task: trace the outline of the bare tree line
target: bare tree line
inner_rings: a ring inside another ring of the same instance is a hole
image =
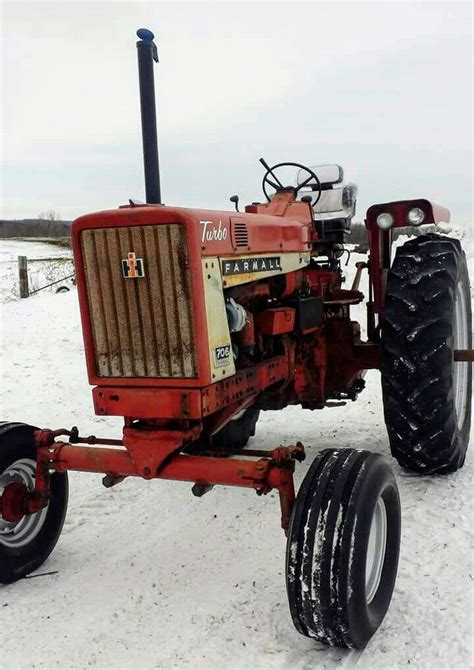
[[[70,227],[71,221],[61,219],[59,212],[52,210],[48,210],[40,213],[36,219],[10,220],[0,220],[0,238],[27,237],[68,237],[70,234]]]
[[[351,232],[345,241],[349,244],[353,244],[358,247],[357,251],[364,252],[368,251],[368,241],[367,230],[364,224],[360,223],[353,223],[351,226]],[[401,235],[417,236],[435,231],[437,227],[433,226],[424,226],[421,228],[417,228],[414,226],[399,228],[393,231],[393,239],[397,239]]]
[[[13,220],[0,220],[0,238],[23,237],[68,237],[70,234],[70,227],[71,221],[63,220],[58,212],[54,210],[49,210],[40,213],[36,219]],[[351,232],[346,241],[349,244],[359,245],[361,249],[368,248],[368,241],[366,228],[363,223],[356,222],[351,225]],[[395,239],[400,235],[407,234],[406,228],[396,229],[393,234]],[[425,229],[422,231],[411,226],[409,234],[415,236],[427,231]]]

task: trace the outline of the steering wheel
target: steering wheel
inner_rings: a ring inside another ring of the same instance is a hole
[[[277,164],[270,168],[262,157],[260,161],[266,170],[262,182],[262,189],[268,201],[272,200],[268,194],[266,186],[268,185],[277,192],[286,188],[293,188],[296,197],[299,191],[313,179],[316,183],[316,187],[312,190],[318,190],[318,194],[312,206],[314,206],[319,200],[321,196],[322,190],[320,181],[316,174],[309,168],[301,164],[290,162],[285,162]],[[274,171],[282,167],[294,167],[299,168],[304,171],[310,176],[297,186],[284,187]],[[271,175],[275,181],[272,181],[269,177]]]

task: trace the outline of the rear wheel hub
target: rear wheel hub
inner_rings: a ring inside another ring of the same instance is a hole
[[[453,362],[453,390],[454,402],[456,410],[458,427],[461,431],[465,421],[469,388],[469,364],[462,362]],[[456,288],[456,295],[454,321],[453,327],[454,343],[454,349],[465,349],[469,348],[469,321],[467,317],[467,306],[466,296],[463,290],[463,286],[459,283]]]

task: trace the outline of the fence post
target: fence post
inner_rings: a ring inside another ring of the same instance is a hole
[[[20,298],[27,298],[29,295],[28,277],[27,264],[27,256],[18,256],[18,266],[19,278]]]

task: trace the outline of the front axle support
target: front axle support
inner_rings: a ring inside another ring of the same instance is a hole
[[[257,450],[245,452],[246,459],[232,458],[224,451],[206,455],[189,455],[178,452],[186,437],[181,431],[125,429],[126,437],[123,442],[118,440],[99,440],[93,436],[89,438],[78,438],[77,431],[55,430],[42,430],[35,433],[37,448],[37,462],[34,492],[13,483],[8,485],[0,498],[0,512],[5,519],[18,520],[22,515],[36,512],[47,505],[50,495],[50,472],[82,471],[104,473],[104,485],[111,486],[130,476],[140,476],[147,479],[154,478],[194,482],[194,491],[201,495],[216,485],[236,486],[254,489],[259,495],[266,494],[275,488],[279,492],[281,511],[281,527],[287,532],[295,496],[293,477],[296,460],[301,461],[305,456],[302,443],[286,447],[280,447],[268,452]],[[123,444],[126,448],[112,449],[76,444],[88,439],[95,444]],[[76,445],[55,440],[56,436],[72,434]]]

